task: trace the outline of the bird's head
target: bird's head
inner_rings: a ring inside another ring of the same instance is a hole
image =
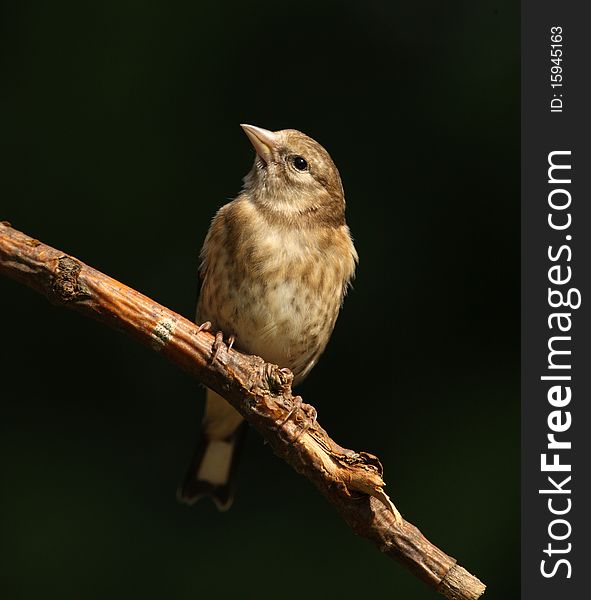
[[[250,125],[240,125],[249,138],[256,152],[256,156],[253,167],[244,179],[244,192],[263,209],[281,218],[291,221],[312,219],[318,221],[327,221],[336,225],[344,224],[344,195],[339,173],[329,154],[319,143],[297,130],[287,129],[274,132]]]

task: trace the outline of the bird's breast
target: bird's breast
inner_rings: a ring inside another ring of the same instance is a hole
[[[209,267],[202,288],[199,311],[201,320],[210,320],[225,333],[236,335],[236,347],[246,352],[261,356],[266,360],[291,369],[297,378],[309,370],[324,348],[333,329],[343,296],[354,266],[351,242],[347,231],[289,231],[278,228],[252,228],[249,236],[243,236],[235,243],[222,244],[213,252],[208,248]]]

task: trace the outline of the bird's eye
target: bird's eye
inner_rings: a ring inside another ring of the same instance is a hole
[[[300,171],[304,171],[308,169],[308,164],[306,160],[302,157],[300,156],[295,156],[293,157],[292,158],[292,163],[296,169]]]

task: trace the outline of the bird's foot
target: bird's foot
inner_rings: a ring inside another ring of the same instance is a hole
[[[215,334],[215,339],[213,344],[212,349],[213,354],[212,355],[211,362],[214,363],[217,359],[218,355],[220,351],[224,345],[224,339],[223,332],[219,331]]]
[[[217,359],[220,349],[225,345],[224,340],[224,336],[223,332],[219,331],[216,334],[212,349],[213,352],[211,362],[213,363]],[[228,338],[226,352],[229,352],[232,348],[235,341],[235,335],[230,335]]]
[[[306,417],[303,424],[300,428],[299,432],[292,443],[297,443],[302,436],[304,434],[317,422],[317,411],[313,406],[303,403],[302,399],[299,395],[293,398],[293,403],[291,408],[286,416],[280,424],[280,427],[284,427],[289,420],[296,415],[298,410],[302,411]]]
[[[301,396],[296,396],[293,400],[292,406],[285,418],[284,418],[280,424],[280,427],[283,427],[292,417],[298,409],[300,409],[303,403]]]

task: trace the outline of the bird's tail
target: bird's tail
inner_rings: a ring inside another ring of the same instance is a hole
[[[191,505],[204,496],[209,496],[221,512],[231,507],[233,499],[233,476],[236,469],[238,457],[247,431],[246,424],[237,412],[222,397],[207,389],[207,402],[201,435],[191,463],[184,480],[177,493],[178,501]]]

